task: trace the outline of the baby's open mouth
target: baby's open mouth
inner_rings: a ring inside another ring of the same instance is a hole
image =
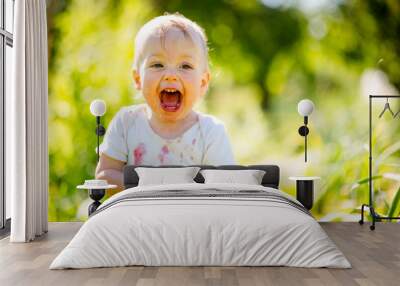
[[[172,88],[164,88],[160,93],[160,104],[163,110],[170,112],[175,112],[180,108],[181,104],[182,95],[180,91],[176,89]]]

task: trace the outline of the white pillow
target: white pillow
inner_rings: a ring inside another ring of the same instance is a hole
[[[153,185],[175,184],[190,183],[195,183],[193,179],[195,178],[197,174],[200,169],[199,167],[188,167],[166,168],[156,168],[137,167],[135,170],[139,177],[138,186]]]
[[[204,178],[206,183],[227,183],[242,184],[261,185],[262,179],[266,172],[261,170],[252,170],[248,169],[244,170],[223,170],[208,169],[200,171],[200,172]]]

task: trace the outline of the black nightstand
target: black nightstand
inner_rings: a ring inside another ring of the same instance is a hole
[[[104,197],[106,189],[112,189],[117,187],[117,185],[110,185],[104,180],[85,180],[85,184],[77,186],[77,189],[87,189],[89,194],[89,197],[94,201],[88,208],[88,214],[89,216],[101,205],[100,200]]]
[[[303,204],[303,206],[309,210],[311,209],[313,205],[314,195],[314,181],[320,179],[320,177],[308,177],[305,176],[301,177],[289,177],[290,180],[292,180],[296,181],[296,199]]]

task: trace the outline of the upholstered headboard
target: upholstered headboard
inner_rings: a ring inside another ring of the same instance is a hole
[[[230,170],[253,169],[262,170],[267,171],[262,180],[262,186],[270,187],[278,189],[279,185],[280,173],[279,167],[276,165],[251,165],[247,166],[237,165],[223,165],[219,166],[201,165],[190,165],[192,166],[196,166],[202,169],[213,169]],[[138,175],[135,170],[136,167],[150,167],[154,168],[161,167],[167,168],[166,167],[172,168],[185,167],[178,165],[155,166],[137,165],[128,165],[124,167],[124,185],[125,189],[137,186],[139,179]],[[204,179],[200,173],[193,179],[198,183],[204,183]]]

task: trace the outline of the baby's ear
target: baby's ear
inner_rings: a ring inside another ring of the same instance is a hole
[[[204,96],[208,89],[210,78],[211,77],[209,71],[205,71],[203,74],[202,78],[201,79],[201,95]]]
[[[135,86],[137,90],[141,90],[141,80],[140,75],[136,70],[132,70],[133,79],[135,82]]]

